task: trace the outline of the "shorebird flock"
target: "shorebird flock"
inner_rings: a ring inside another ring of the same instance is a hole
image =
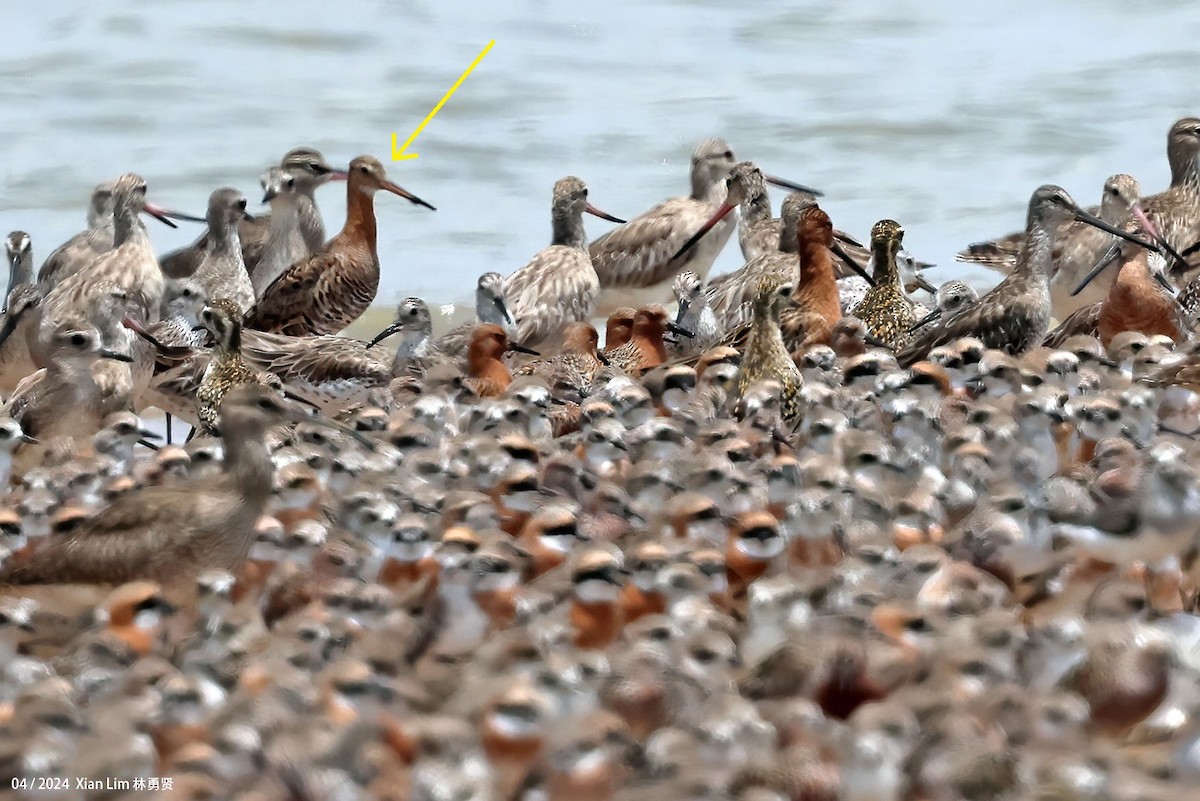
[[[410,296],[371,342],[339,335],[377,299],[381,267],[374,202],[381,191],[432,214],[435,206],[394,183],[370,155],[336,166],[313,148],[295,148],[261,175],[263,214],[237,188],[216,188],[203,219],[156,207],[144,179],[130,172],[94,188],[84,231],[52,251],[35,274],[31,235],[17,230],[6,238],[10,274],[0,329],[0,794],[53,799],[140,797],[138,781],[169,798],[448,801],[973,801],[1187,799],[1200,797],[1200,344],[1200,119],[1186,118],[1169,129],[1170,188],[1150,196],[1123,173],[1106,180],[1099,207],[1086,211],[1057,185],[1033,190],[1022,232],[968,246],[959,256],[1005,274],[986,295],[957,280],[931,287],[897,220],[880,219],[865,244],[837,229],[815,190],[771,176],[715,137],[696,146],[689,190],[625,222],[593,206],[583,180],[564,176],[551,190],[551,242],[524,265],[494,265],[475,285],[476,321],[435,337],[428,303]],[[194,245],[159,256],[142,215],[207,223]],[[328,241],[315,195],[328,182],[345,182],[346,224]],[[710,279],[711,264],[735,233],[746,264]],[[187,425],[161,439],[142,420],[154,408]],[[585,212],[617,225],[589,241]],[[788,189],[776,219],[768,184]]]

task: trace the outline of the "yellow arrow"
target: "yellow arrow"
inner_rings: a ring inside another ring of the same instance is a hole
[[[495,40],[491,40],[468,67],[403,144],[397,148],[397,134],[392,133],[392,161],[418,158],[418,153],[406,153],[407,149],[447,101],[477,66],[495,44]]]

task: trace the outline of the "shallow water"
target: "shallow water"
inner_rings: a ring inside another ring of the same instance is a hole
[[[726,136],[739,156],[826,191],[824,205],[841,228],[863,237],[877,218],[891,216],[906,225],[909,250],[938,265],[933,281],[964,275],[982,283],[992,276],[953,261],[953,252],[966,243],[1019,228],[1030,191],[1043,182],[1063,183],[1083,203],[1096,203],[1106,175],[1129,171],[1151,192],[1166,186],[1165,133],[1175,118],[1197,112],[1193,83],[1200,67],[1200,5],[1170,1],[1086,0],[966,4],[944,0],[861,0],[857,2],[732,3],[714,0],[612,0],[602,4],[519,0],[507,3],[429,2],[252,3],[211,0],[202,4],[35,2],[7,2],[0,78],[0,226],[32,233],[37,261],[83,224],[83,206],[93,184],[129,169],[146,175],[152,199],[200,214],[213,187],[232,184],[257,201],[257,174],[293,145],[315,144],[334,162],[366,152],[387,158],[393,131],[405,138],[490,38],[498,44],[413,145],[420,158],[391,166],[396,181],[439,206],[435,214],[384,194],[379,199],[382,304],[416,293],[436,302],[467,299],[480,271],[514,271],[548,241],[548,195],[552,181],[570,172],[586,179],[596,206],[630,217],[666,196],[686,192],[688,155],[695,142],[709,135]],[[319,197],[332,233],[342,222],[342,193],[328,186]],[[195,226],[172,232],[151,222],[153,239],[163,251],[191,240]],[[717,271],[736,269],[742,261],[734,242],[718,260]],[[589,217],[593,237],[610,225]]]

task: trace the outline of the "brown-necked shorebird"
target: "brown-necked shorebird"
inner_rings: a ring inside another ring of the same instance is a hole
[[[309,421],[344,429],[333,421],[312,417],[307,409],[287,401],[261,386],[244,386],[230,391],[220,411],[220,428],[224,433],[224,460],[221,474],[172,486],[158,486],[132,490],[118,496],[111,505],[84,519],[69,533],[45,542],[38,549],[5,562],[0,569],[0,585],[8,595],[18,594],[29,585],[118,584],[139,579],[150,579],[178,585],[191,580],[204,569],[219,568],[232,572],[241,565],[255,539],[256,526],[273,491],[273,464],[264,438],[269,428],[283,423]]]
[[[589,319],[595,311],[600,284],[590,256],[583,224],[584,212],[612,221],[620,221],[588,203],[588,189],[582,180],[568,175],[555,183],[551,201],[552,243],[505,280],[502,286],[508,310],[517,323],[517,340],[526,345],[534,345],[559,334],[570,323]]]
[[[692,333],[683,329],[670,320],[665,308],[657,303],[640,309],[635,313],[630,341],[616,348],[606,348],[603,355],[613,366],[632,376],[639,376],[646,371],[666,361],[667,355],[663,336],[668,330],[687,339]]]
[[[667,301],[674,276],[684,270],[691,270],[703,279],[707,278],[713,262],[734,231],[735,220],[727,217],[713,227],[697,246],[689,250],[685,258],[673,258],[684,243],[719,209],[726,199],[726,179],[737,162],[730,145],[721,138],[710,138],[700,143],[691,156],[691,191],[689,195],[667,199],[621,226],[597,238],[589,247],[593,263],[600,280],[601,294],[597,304],[599,313],[606,314],[619,305]],[[794,190],[817,194],[811,189],[769,176],[763,176],[767,181]]]
[[[310,254],[319,251],[325,244],[325,229],[315,198],[315,189],[331,180],[344,180],[347,176],[346,171],[329,166],[320,152],[312,148],[302,147],[290,151],[282,158],[278,168],[293,179],[296,196],[297,227]],[[270,236],[271,225],[269,213],[239,222],[239,237],[247,270],[253,277],[264,255]],[[207,234],[203,234],[190,245],[164,255],[161,259],[162,270],[169,277],[184,277],[192,275],[200,263],[207,245]]]
[[[603,367],[611,363],[599,349],[599,334],[589,322],[576,322],[567,326],[562,335],[562,347],[559,353],[543,358],[530,361],[513,371],[514,376],[535,376],[543,379],[552,388],[561,385],[577,389],[586,390]]]
[[[228,299],[218,298],[211,301],[201,312],[200,323],[214,339],[213,353],[204,371],[202,379],[195,396],[197,415],[204,431],[211,434],[218,434],[217,426],[221,404],[226,394],[236,387],[248,384],[269,387],[271,383],[262,372],[249,365],[242,355],[242,329],[240,307]]]
[[[1160,333],[1178,343],[1186,339],[1191,330],[1185,310],[1176,299],[1174,290],[1165,276],[1167,266],[1164,257],[1156,252],[1148,252],[1131,245],[1122,249],[1119,268],[1105,297],[1100,301],[1081,308],[1067,318],[1047,338],[1047,344],[1054,346],[1072,336],[1083,334],[1098,336],[1106,349],[1119,333],[1134,331],[1150,336]],[[1098,265],[1084,278],[1077,291],[1084,290],[1111,262],[1106,261]]]
[[[814,204],[803,208],[796,223],[797,251],[786,268],[759,274],[768,276],[791,275],[795,281],[789,302],[781,308],[778,320],[783,326],[783,342],[796,349],[819,342],[828,342],[834,327],[843,317],[831,248],[833,225],[827,214]],[[753,325],[748,321],[729,327],[721,343],[737,347],[748,344]]]
[[[812,209],[821,210],[801,193],[793,193],[785,199],[780,220],[779,245],[775,251],[761,255],[734,272],[716,277],[709,284],[708,291],[709,301],[719,326],[727,330],[748,321],[752,302],[759,279],[764,275],[790,270],[799,281],[811,280],[824,281],[826,271],[824,265],[828,261],[829,280],[836,282],[836,270],[831,259],[825,257],[831,252],[845,258],[832,234],[832,223],[828,224],[829,236],[820,235],[820,244],[813,239],[807,246],[811,251],[796,258],[802,247],[798,232],[802,229],[800,221]],[[739,183],[736,170],[729,180],[730,197],[740,198]],[[807,280],[804,274],[806,259],[820,261],[820,265]],[[864,280],[871,282],[872,278],[856,266]],[[725,205],[710,220],[718,218]]]
[[[351,161],[347,183],[347,216],[342,231],[330,241],[326,249],[306,261],[293,265],[265,289],[255,308],[247,319],[246,327],[295,336],[308,336],[337,333],[358,318],[375,299],[380,279],[380,265],[376,244],[375,192],[384,190],[432,210],[433,206],[390,181],[380,161],[372,156],[360,156]]]
[[[516,351],[536,355],[540,354],[521,345],[510,342],[503,328],[494,324],[479,324],[473,331],[468,348],[467,367],[467,374],[462,383],[477,396],[485,398],[501,397],[507,389],[512,380],[512,375],[502,359],[508,351]]]
[[[33,261],[31,240],[28,234],[22,231],[13,231],[6,238],[5,243],[6,255],[9,267],[9,275],[7,287],[3,301],[4,308],[0,312],[7,310],[8,299],[16,288],[29,285],[33,282]]]
[[[1051,317],[1049,278],[1055,232],[1060,225],[1072,217],[1148,248],[1152,246],[1080,209],[1066,191],[1057,186],[1045,185],[1034,192],[1029,203],[1025,243],[1016,267],[1001,283],[969,308],[950,319],[943,319],[925,326],[896,357],[902,366],[908,366],[924,358],[932,349],[964,337],[978,337],[987,347],[1018,355],[1041,344],[1047,334]]]
[[[874,286],[870,288],[861,303],[852,310],[852,314],[860,319],[871,336],[891,349],[895,349],[909,338],[911,329],[916,319],[912,304],[904,293],[896,259],[903,238],[904,230],[896,221],[884,219],[876,223],[871,232],[872,260],[874,267]]]
[[[200,261],[191,278],[199,283],[210,298],[227,298],[238,304],[245,314],[255,303],[255,292],[243,260],[238,228],[240,223],[254,218],[246,211],[247,201],[240,191],[232,188],[219,188],[211,193],[208,203],[207,215],[208,229]]]

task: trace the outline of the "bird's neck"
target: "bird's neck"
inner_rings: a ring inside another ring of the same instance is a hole
[[[1171,172],[1171,187],[1181,186],[1188,188],[1200,194],[1200,153],[1193,152],[1189,149],[1176,151],[1168,153]]]
[[[555,209],[552,215],[552,245],[571,247],[586,250],[586,239],[581,212]]]
[[[373,193],[363,191],[351,183],[347,191],[347,217],[342,231],[336,239],[366,247],[373,255],[376,254],[377,226],[373,203]]]
[[[805,240],[799,243],[799,261],[800,267],[799,290],[811,290],[817,288],[830,289],[836,293],[836,283],[830,250],[822,241]]]
[[[293,202],[279,204],[288,211],[293,226],[297,224],[302,235],[310,250],[314,252],[323,247],[325,243],[325,230],[322,218],[313,195],[308,193],[300,193]]]
[[[114,248],[119,247],[131,239],[138,233],[139,229],[144,233],[144,227],[141,223],[136,213],[129,209],[125,209],[116,213],[113,218]]]
[[[273,464],[266,444],[264,431],[224,431],[223,435],[224,449],[224,472],[231,485],[241,497],[243,502],[240,512],[252,521],[257,519],[265,508],[273,488]],[[254,526],[249,524],[247,540],[239,546],[243,556],[248,552],[254,538]]]
[[[753,225],[770,220],[773,214],[769,198],[765,191],[759,191],[743,200],[742,205],[743,221],[748,225]]]
[[[240,238],[237,223],[228,223],[220,222],[214,225],[210,224],[209,228],[210,234],[211,251],[218,255],[240,254],[241,250]]]
[[[876,286],[893,286],[899,284],[899,273],[894,249],[885,243],[880,243],[872,245],[872,257],[874,264],[874,271],[873,278]]]
[[[1040,226],[1027,231],[1025,239],[1025,249],[1024,258],[1019,260],[1017,266],[1013,269],[1013,274],[1019,274],[1028,278],[1039,278],[1047,280],[1049,275],[1053,259],[1053,238],[1049,230]]]
[[[404,333],[396,352],[395,359],[397,364],[409,359],[422,358],[428,355],[431,342],[431,335],[429,331],[414,331]]]

